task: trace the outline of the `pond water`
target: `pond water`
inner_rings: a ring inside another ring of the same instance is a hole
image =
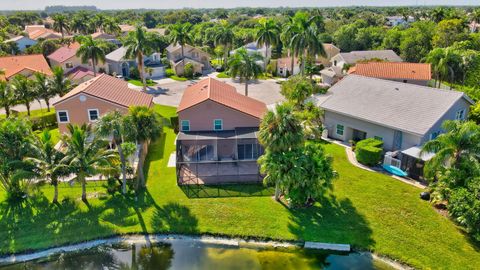
[[[33,261],[0,267],[1,270],[45,269],[49,270],[62,269],[99,269],[103,270],[112,269],[179,269],[183,270],[218,269],[270,269],[274,270],[289,269],[299,270],[304,269],[392,269],[384,263],[374,260],[369,254],[363,253],[336,254],[298,249],[264,249],[213,245],[194,242],[178,241],[174,240],[168,243],[161,243],[153,244],[149,247],[143,244],[116,244],[99,246],[91,249],[56,255],[51,257]]]

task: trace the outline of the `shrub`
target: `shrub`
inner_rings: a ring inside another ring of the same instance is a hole
[[[364,140],[357,142],[355,149],[356,157],[358,162],[365,165],[369,166],[373,166],[377,165],[380,161],[382,156],[383,148],[383,142],[380,140],[372,138],[369,138]]]
[[[57,123],[56,114],[53,112],[49,113],[44,114],[46,115],[30,117],[30,120],[32,127],[33,130],[41,130],[47,128],[52,128],[57,126]]]
[[[131,67],[129,70],[129,77],[133,79],[139,79],[140,77],[140,75],[138,69],[135,67]]]
[[[169,68],[165,70],[166,75],[167,77],[171,77],[171,76],[175,75],[175,73],[173,69]]]
[[[220,72],[217,76],[217,78],[229,78],[232,77],[225,72]]]
[[[187,63],[186,65],[185,63],[184,72],[184,76],[187,78],[193,78],[194,73],[194,69],[193,64],[189,63]]]
[[[174,116],[170,118],[170,124],[176,134],[177,133],[179,132],[179,121],[178,116]]]

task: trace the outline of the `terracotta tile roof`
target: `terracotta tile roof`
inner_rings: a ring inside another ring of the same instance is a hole
[[[59,63],[62,63],[76,55],[76,53],[80,45],[80,44],[76,42],[74,43],[73,43],[68,46],[61,47],[51,54],[47,56],[50,59],[55,61]]]
[[[424,63],[391,62],[370,62],[368,63],[357,63],[355,67],[349,70],[350,74],[354,73],[355,74],[370,77],[388,79],[397,79],[420,80],[431,80],[431,65]]]
[[[79,85],[61,98],[61,99],[54,103],[53,105],[63,102],[76,95],[82,93],[102,99],[124,107],[137,106],[145,106],[150,107],[152,103],[153,97],[147,94],[128,88],[128,84],[126,81],[104,74],[102,74],[94,78]]]
[[[71,79],[74,80],[78,80],[83,78],[86,76],[90,76],[94,77],[94,72],[82,66],[78,66],[68,72],[67,73],[66,75]]]
[[[122,24],[120,25],[119,25],[121,32],[130,32],[135,30],[135,26]]]
[[[228,84],[211,78],[207,78],[187,88],[184,93],[177,111],[179,112],[203,102],[207,100],[211,100],[218,103],[257,118],[262,118],[267,109],[266,105],[264,103],[249,97],[243,95],[237,92],[235,87]]]
[[[28,32],[29,38],[36,40],[40,38],[61,38],[61,33],[58,33],[50,29],[44,28],[39,28],[39,29]]]
[[[8,79],[13,76],[26,69],[46,74],[47,75],[52,75],[52,72],[44,56],[40,54],[34,55],[24,55],[12,56],[0,57],[0,69],[5,70],[5,75],[0,75],[0,80]]]
[[[281,58],[277,59],[277,65],[282,67],[286,66],[287,67],[291,67],[292,59],[291,57],[283,57],[285,58]],[[294,60],[294,65],[300,64],[299,63],[299,59],[295,57]]]

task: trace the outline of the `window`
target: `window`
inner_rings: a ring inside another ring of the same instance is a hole
[[[258,144],[238,144],[237,147],[238,159],[241,160],[256,160],[260,156],[263,154],[263,148]]]
[[[61,123],[68,123],[69,121],[68,111],[58,111],[57,114],[58,118],[58,122]]]
[[[383,137],[378,136],[374,136],[374,140],[375,139],[382,141],[383,141]]]
[[[183,157],[185,161],[207,161],[214,160],[214,149],[213,145],[181,145],[182,149]]]
[[[344,126],[339,124],[337,124],[336,129],[336,134],[342,136],[344,135]]]
[[[66,68],[73,68],[73,64],[71,62],[67,62],[65,65]]]
[[[456,112],[455,120],[464,120],[465,115],[463,114],[465,114],[465,110],[464,109]]]
[[[214,122],[214,130],[217,131],[223,130],[223,123],[222,119],[215,119]]]
[[[190,124],[189,120],[182,120],[181,123],[181,130],[184,131],[190,131]]]
[[[99,112],[98,109],[89,109],[88,112],[89,119],[90,121],[94,121],[98,120],[99,116]]]
[[[337,60],[334,60],[334,66],[337,66]]]

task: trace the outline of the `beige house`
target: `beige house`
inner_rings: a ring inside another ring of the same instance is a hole
[[[183,58],[182,55],[182,46],[178,45],[171,45],[166,49],[167,53],[167,58],[170,62],[173,69],[177,75],[183,75],[184,71],[184,67],[187,63],[191,63],[194,69],[194,73],[203,74],[210,72],[212,69],[210,63],[210,55],[203,51],[197,48],[187,44],[183,46]]]
[[[153,105],[153,99],[150,95],[128,88],[128,82],[105,74],[102,74],[94,78],[81,84],[65,95],[59,100],[53,104],[57,115],[57,120],[60,132],[63,133],[67,132],[67,125],[72,124],[81,125],[87,123],[94,123],[104,114],[112,111],[117,110],[123,113],[127,113],[130,106],[145,106],[149,107]]]
[[[51,29],[46,28],[44,25],[29,25],[25,26],[25,31],[28,35],[29,38],[33,40],[46,39],[58,39],[62,38],[62,34],[54,31]]]

